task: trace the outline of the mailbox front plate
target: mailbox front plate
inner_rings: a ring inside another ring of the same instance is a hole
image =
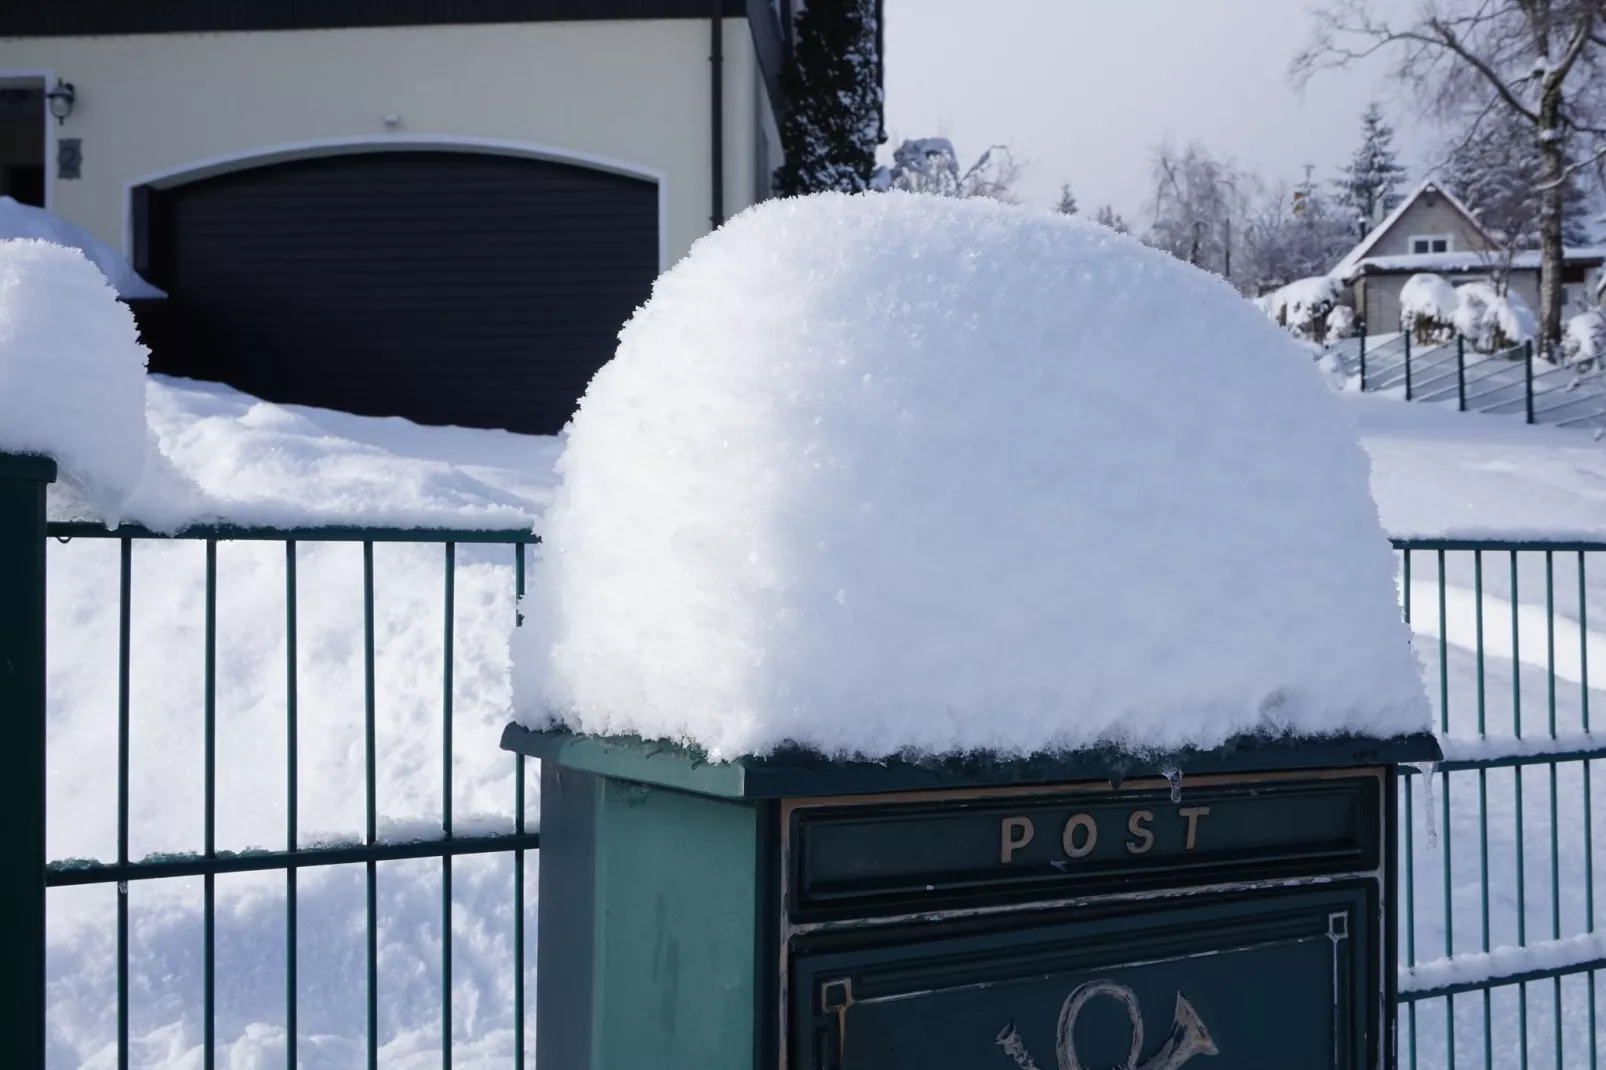
[[[1174,1069],[1183,1066],[1366,1068],[1385,1062],[1391,987],[1379,971],[1390,942],[1380,920],[1389,906],[1387,833],[1393,818],[1387,770],[1374,768],[1189,778],[1178,797],[1165,780],[794,800],[781,803],[781,1021],[783,1070],[986,1070]],[[1133,1017],[1143,1034],[1133,1051]]]
[[[1369,1032],[1377,986],[1367,972],[1365,951],[1378,910],[1373,889],[1353,884],[1180,904],[1172,899],[1137,910],[1069,912],[1008,927],[972,923],[800,941],[794,951],[795,1067],[827,1070],[1019,1070],[1025,1057],[1040,1069],[1128,1067],[1135,1014],[1141,1023],[1135,1067],[1171,1070],[1213,1053],[1238,1070],[1365,1066],[1375,1043]]]

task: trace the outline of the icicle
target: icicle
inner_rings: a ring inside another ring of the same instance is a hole
[[[1170,801],[1174,804],[1180,803],[1182,798],[1181,793],[1181,787],[1183,775],[1181,770],[1173,766],[1167,766],[1160,770],[1162,775],[1166,778],[1170,785]]]
[[[1437,763],[1433,762],[1414,763],[1414,768],[1424,775],[1425,805],[1423,813],[1425,829],[1426,848],[1430,851],[1436,850],[1438,841],[1438,832],[1435,813],[1433,780],[1437,770]]]

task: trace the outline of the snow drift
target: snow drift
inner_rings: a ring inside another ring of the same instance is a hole
[[[1016,754],[1109,741],[1135,746],[1213,745],[1245,731],[1394,734],[1426,727],[1426,705],[1395,598],[1393,559],[1367,488],[1368,465],[1339,402],[1283,334],[1222,282],[1094,224],[988,203],[889,194],[820,196],[762,204],[698,243],[624,328],[616,357],[596,375],[571,426],[524,627],[515,636],[515,705],[525,723],[689,741],[718,756],[765,752],[785,742],[857,755],[985,750]]]
[[[64,480],[99,514],[115,524],[119,510],[140,483],[151,442],[145,414],[145,349],[139,342],[131,312],[119,302],[106,277],[78,251],[38,240],[0,240],[0,451],[50,455],[58,461]]]

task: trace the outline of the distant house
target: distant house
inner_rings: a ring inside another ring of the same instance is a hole
[[[1420,183],[1399,205],[1334,267],[1331,274],[1348,285],[1356,314],[1373,334],[1397,331],[1400,320],[1400,289],[1414,273],[1438,273],[1454,284],[1487,279],[1503,265],[1498,243],[1477,221],[1462,202],[1431,180]],[[1594,307],[1606,259],[1606,247],[1568,248],[1564,253],[1564,317]],[[1510,287],[1536,311],[1539,305],[1539,253],[1522,251],[1511,260]]]
[[[222,381],[265,398],[424,421],[552,433],[563,426],[592,375],[612,354],[620,326],[648,296],[655,277],[722,221],[769,194],[769,176],[780,163],[781,74],[798,0],[234,0],[198,3],[7,0],[0,4],[0,193],[49,210],[123,252],[143,277],[170,295],[164,306],[138,309],[155,370]]]

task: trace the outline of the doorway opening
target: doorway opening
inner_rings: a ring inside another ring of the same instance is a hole
[[[42,79],[0,79],[0,195],[10,196],[20,203],[43,208],[46,204],[46,116],[45,87]]]

